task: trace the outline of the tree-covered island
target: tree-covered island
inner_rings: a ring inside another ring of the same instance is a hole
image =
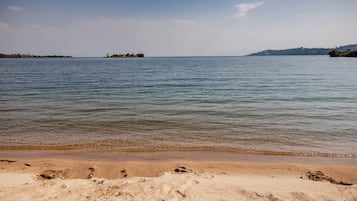
[[[128,53],[126,54],[111,54],[113,55],[106,54],[105,58],[142,58],[144,57],[144,53],[138,53],[136,54],[132,53]]]
[[[328,53],[330,56],[331,57],[357,57],[357,51],[345,50],[347,51],[339,51],[336,49],[333,50]]]

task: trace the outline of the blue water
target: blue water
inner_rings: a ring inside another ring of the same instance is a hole
[[[196,57],[125,59],[83,58],[0,59],[0,148],[36,146],[40,147],[81,146],[108,147],[120,149],[174,149],[215,148],[279,152],[314,153],[329,153],[349,156],[357,154],[357,58],[330,58],[326,56],[270,56],[268,57]]]

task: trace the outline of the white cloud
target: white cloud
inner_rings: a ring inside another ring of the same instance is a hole
[[[8,9],[14,11],[21,11],[25,9],[22,7],[17,6],[13,5],[8,6]]]
[[[236,6],[238,10],[238,12],[233,15],[237,18],[241,18],[246,16],[248,11],[249,11],[263,4],[263,2],[257,2],[259,3],[252,4],[246,3],[248,4],[237,4]]]
[[[12,30],[9,25],[3,22],[0,22],[0,34],[3,33],[12,32]]]

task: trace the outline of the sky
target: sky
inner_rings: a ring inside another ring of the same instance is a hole
[[[55,54],[77,56],[103,56],[107,53],[145,53],[145,56],[235,56],[244,55],[266,49],[282,49],[300,47],[333,47],[357,43],[357,0],[224,0],[126,0],[57,0],[0,0],[0,52],[5,53]]]

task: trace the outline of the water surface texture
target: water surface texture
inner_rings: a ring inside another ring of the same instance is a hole
[[[309,154],[319,154],[323,153],[354,157],[357,153],[357,60],[353,58],[330,58],[326,56],[272,56],[268,57],[194,57],[172,58],[116,59],[92,58],[38,59],[0,59],[0,148],[37,146],[38,148],[81,147],[108,147],[121,150],[160,150],[201,149],[210,150],[221,149],[278,153],[285,152]]]

